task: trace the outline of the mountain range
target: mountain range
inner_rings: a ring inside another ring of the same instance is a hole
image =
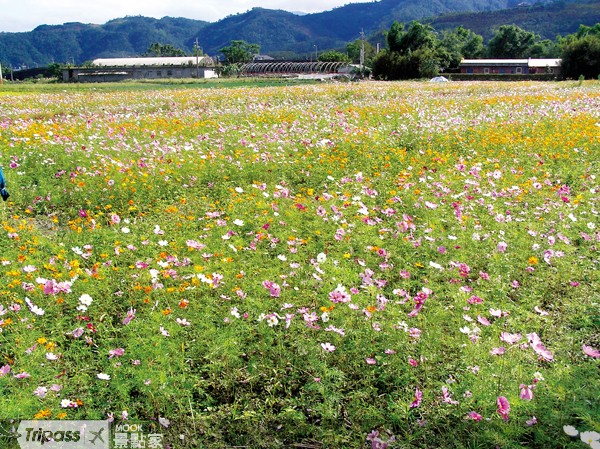
[[[522,0],[380,0],[367,3],[352,3],[320,13],[304,14],[260,8],[229,16],[217,22],[168,17],[157,19],[139,16],[131,16],[115,19],[103,24],[66,23],[62,25],[40,25],[30,32],[16,33],[0,32],[0,63],[6,66],[43,66],[53,62],[79,64],[98,58],[134,56],[144,53],[152,43],[169,44],[191,53],[197,38],[204,53],[214,56],[234,39],[260,44],[261,52],[279,58],[302,58],[327,49],[344,49],[348,43],[357,39],[363,30],[370,43],[385,45],[384,33],[394,21],[406,23],[415,20],[431,24],[437,31],[461,25],[489,39],[497,27],[504,24],[515,24],[544,38],[550,38],[575,32],[581,23],[590,26],[600,22],[600,2],[596,0],[538,0],[534,5]]]

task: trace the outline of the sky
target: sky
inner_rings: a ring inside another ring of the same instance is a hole
[[[350,3],[359,3],[373,0],[268,0],[260,2],[256,0],[99,0],[95,1],[75,0],[0,0],[0,32],[21,32],[30,31],[39,25],[57,25],[69,22],[103,24],[109,20],[123,17],[140,15],[148,17],[161,18],[165,16],[178,17],[215,22],[231,14],[242,13],[256,7],[271,9],[280,9],[292,12],[320,12]]]

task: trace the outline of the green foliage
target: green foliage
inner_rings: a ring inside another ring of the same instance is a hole
[[[387,34],[388,49],[380,54],[373,62],[373,76],[378,79],[396,80],[426,78],[434,76],[439,73],[441,63],[444,58],[443,52],[439,50],[439,42],[433,30],[430,26],[413,21],[405,31],[404,25],[394,22]]]
[[[52,63],[47,68],[52,77],[62,80],[62,76],[63,76],[62,72],[64,67],[64,65],[57,63]]]
[[[241,40],[232,40],[230,45],[220,49],[220,51],[225,57],[226,64],[235,64],[246,63],[252,60],[253,56],[259,53],[261,47],[257,44],[251,44]]]
[[[527,58],[531,56],[531,49],[539,38],[534,33],[526,31],[515,25],[501,25],[492,38],[488,43],[488,55],[492,58]]]
[[[318,60],[324,62],[350,62],[351,60],[349,56],[345,54],[338,51],[333,50],[329,50],[319,54]]]
[[[578,37],[569,40],[563,47],[561,57],[562,58],[561,65],[563,76],[567,78],[576,78],[579,76],[590,79],[596,78],[600,73],[600,33],[585,33],[582,37]]]
[[[447,69],[453,69],[458,68],[459,64],[462,59],[473,59],[482,57],[485,52],[485,48],[483,44],[483,37],[461,26],[452,30],[447,30],[442,33],[442,38],[439,44],[439,48],[442,58],[441,65]]]
[[[143,55],[143,56],[156,57],[177,57],[186,56],[187,54],[184,50],[177,48],[170,44],[152,43]]]
[[[354,63],[359,63],[360,61],[361,50],[364,42],[364,61],[367,66],[371,65],[373,60],[376,55],[376,48],[370,42],[366,40],[357,39],[350,43],[346,47],[346,51],[350,59]]]
[[[492,38],[495,32],[501,25],[512,24],[538,35],[543,39],[550,39],[555,40],[557,36],[563,36],[576,32],[581,24],[592,26],[600,21],[600,3],[595,0],[572,0],[547,3],[532,2],[532,6],[481,12],[468,12],[447,14],[433,19],[429,22],[435,29],[441,31],[462,26],[478,34],[483,36],[485,42]]]

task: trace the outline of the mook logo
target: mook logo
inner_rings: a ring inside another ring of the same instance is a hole
[[[17,430],[17,441],[22,449],[37,449],[41,448],[56,449],[109,449],[109,425],[108,421],[21,421]]]
[[[144,432],[143,425],[144,424],[132,424],[127,423],[123,424],[117,424],[115,427],[115,432],[131,432],[142,433]]]

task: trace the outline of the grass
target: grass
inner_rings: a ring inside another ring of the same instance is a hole
[[[106,419],[159,422],[171,448],[224,447],[427,447],[450,448],[585,447],[585,443],[564,433],[565,424],[582,431],[600,431],[598,355],[600,345],[598,241],[600,83],[378,83],[260,86],[251,81],[245,86],[218,82],[228,89],[203,90],[199,86],[142,84],[1,86],[0,154],[11,197],[2,207],[0,315],[0,419]],[[510,411],[497,405],[507,399]]]
[[[314,80],[286,78],[247,78],[191,79],[167,79],[145,80],[133,80],[111,83],[62,83],[50,78],[37,81],[12,82],[6,81],[0,86],[0,94],[32,93],[89,92],[140,91],[170,89],[205,89],[250,87],[248,88],[303,85],[316,84]]]

